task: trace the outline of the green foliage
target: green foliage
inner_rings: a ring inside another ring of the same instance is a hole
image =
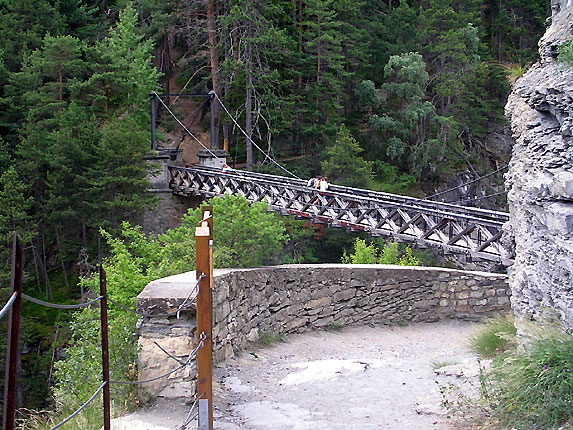
[[[571,40],[561,45],[559,49],[559,55],[558,57],[559,61],[563,62],[573,67],[573,40]]]
[[[341,260],[343,264],[374,264],[378,263],[378,250],[374,244],[368,244],[363,239],[357,238],[354,243],[354,254],[349,255],[345,252]]]
[[[547,333],[526,346],[524,351],[517,350],[504,355],[494,361],[492,372],[493,391],[492,395],[493,417],[498,419],[508,428],[528,429],[533,428],[556,428],[573,420],[573,339],[570,334],[555,334]]]
[[[482,328],[474,335],[470,339],[470,346],[475,353],[485,358],[493,357],[507,350],[510,346],[514,345],[515,341],[516,329],[514,324],[514,320],[512,316],[500,316],[487,320]]]
[[[241,195],[227,195],[223,198],[214,198],[211,202],[215,216],[214,221],[214,263],[216,267],[252,267],[272,263],[275,258],[279,258],[285,242],[287,238],[284,227],[278,215],[267,212],[267,204],[262,202],[250,203]],[[198,225],[201,215],[199,208],[183,218],[183,226]]]
[[[330,182],[353,187],[367,187],[372,177],[372,172],[371,163],[365,160],[358,155],[362,150],[357,142],[351,135],[349,130],[343,125],[341,125],[338,136],[334,145],[330,146],[326,151],[326,158],[322,163],[322,168]]]
[[[274,335],[276,334],[269,333],[263,330],[258,330],[258,339],[257,343],[261,346],[266,347],[279,342],[286,342],[287,338],[286,335],[282,334]]]
[[[389,242],[379,249],[375,243],[367,244],[365,240],[357,238],[354,243],[354,252],[348,256],[345,250],[341,260],[342,264],[389,264],[407,266],[415,266],[420,265],[419,259],[413,255],[413,250],[407,246],[403,253],[400,253],[398,242]]]
[[[108,296],[113,300],[133,308],[137,296],[148,283],[156,279],[195,269],[195,229],[201,220],[201,209],[196,209],[185,216],[180,227],[170,230],[156,238],[147,236],[140,227],[123,222],[120,236],[115,236],[104,230],[100,232],[110,248],[110,256],[103,261],[107,274]],[[279,254],[286,239],[283,226],[275,215],[268,213],[264,203],[249,204],[245,197],[228,195],[223,198],[214,198],[212,202],[214,215],[214,266],[219,267],[248,267],[262,264]],[[68,358],[57,363],[55,373],[57,383],[54,393],[56,401],[72,409],[78,406],[93,393],[100,383],[101,366],[100,331],[97,309],[87,309],[75,314],[71,326],[73,340],[66,350]],[[111,378],[115,380],[131,380],[136,377],[137,339],[135,328],[137,316],[111,306],[109,313],[110,358]],[[135,391],[122,385],[115,388],[114,398],[123,400],[124,406],[116,405],[119,409],[132,407],[136,401]],[[99,287],[99,277],[80,280],[86,289],[97,292]]]

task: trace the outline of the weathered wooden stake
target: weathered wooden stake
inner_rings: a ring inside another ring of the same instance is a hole
[[[102,297],[100,304],[101,316],[101,330],[102,352],[102,362],[103,382],[107,382],[103,389],[104,428],[104,430],[111,430],[110,398],[110,391],[109,360],[108,322],[107,307],[107,285],[106,272],[100,263],[100,294]]]
[[[212,205],[202,207],[203,219],[201,226],[196,228],[196,280],[203,276],[199,284],[199,293],[197,299],[197,343],[203,342],[203,347],[198,350],[197,357],[198,378],[197,383],[198,388],[199,404],[198,426],[199,430],[213,430],[212,379],[212,283],[213,265],[212,260],[213,228]]]
[[[14,430],[15,426],[14,422],[15,416],[15,401],[17,384],[18,350],[20,318],[23,272],[23,251],[17,233],[14,233],[13,237],[12,256],[11,283],[11,289],[10,294],[17,294],[9,313],[8,340],[7,345],[4,399],[3,426],[3,430]]]

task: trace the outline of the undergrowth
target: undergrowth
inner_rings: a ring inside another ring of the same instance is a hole
[[[491,368],[481,366],[479,378],[479,398],[469,398],[458,391],[454,392],[442,386],[442,391],[446,400],[444,404],[452,415],[463,410],[481,411],[470,418],[481,428],[522,430],[553,429],[565,430],[573,428],[573,337],[571,333],[552,327],[543,327],[531,332],[526,343],[524,338],[517,342],[512,317],[499,317],[490,320],[478,334],[470,339],[471,348],[481,357],[493,357]]]

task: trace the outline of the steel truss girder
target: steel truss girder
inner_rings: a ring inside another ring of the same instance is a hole
[[[407,197],[331,185],[329,191],[323,192],[307,187],[304,181],[281,177],[234,170],[226,173],[212,169],[169,166],[169,183],[173,193],[180,195],[200,195],[207,198],[229,194],[239,194],[252,202],[265,201],[270,211],[278,211],[284,215],[294,215],[332,226],[364,231],[376,236],[390,236],[399,241],[412,242],[425,246],[438,247],[450,252],[463,253],[473,257],[511,264],[511,254],[501,245],[502,225],[508,218],[508,214]]]

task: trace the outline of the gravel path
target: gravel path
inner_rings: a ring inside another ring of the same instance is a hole
[[[413,324],[402,327],[350,327],[337,331],[321,331],[289,336],[286,342],[279,342],[267,347],[244,351],[240,356],[226,361],[215,368],[214,379],[215,429],[230,430],[321,430],[418,429],[441,430],[461,428],[450,423],[441,407],[442,397],[440,386],[457,385],[477,374],[476,359],[467,349],[468,337],[476,330],[476,324],[453,321],[433,324]],[[165,401],[149,409],[115,421],[114,429],[152,430],[177,429],[186,416],[188,406]],[[435,371],[435,367],[442,367],[438,375]],[[196,422],[187,428],[196,429]]]

